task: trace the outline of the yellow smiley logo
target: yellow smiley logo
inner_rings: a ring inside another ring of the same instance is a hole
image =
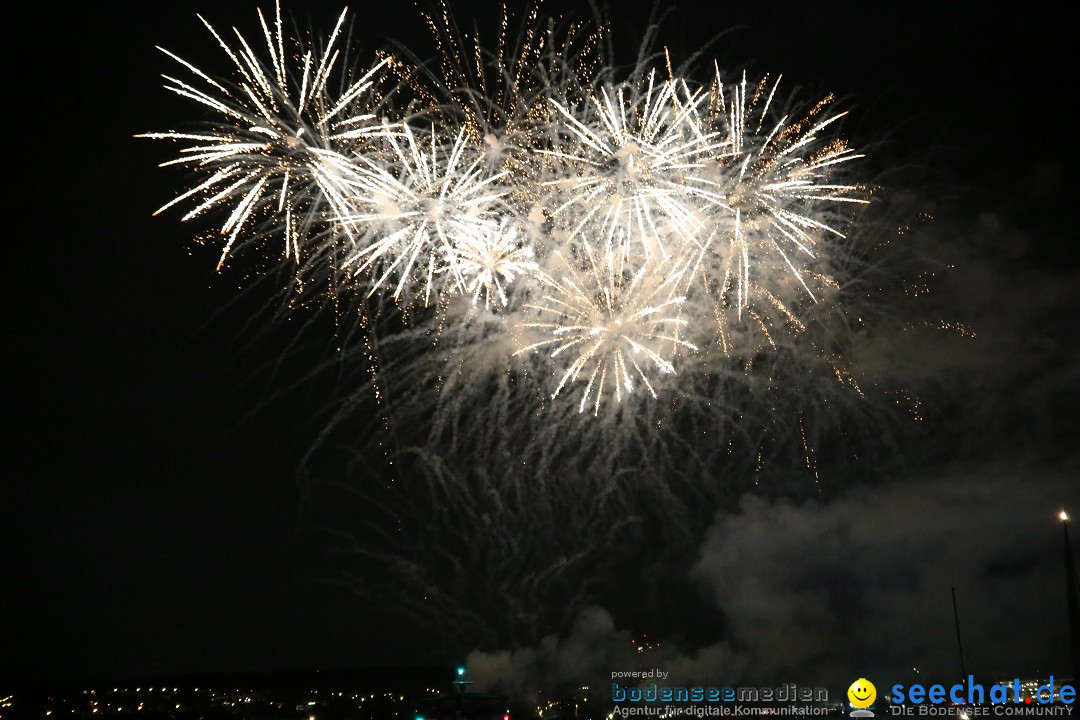
[[[864,709],[873,704],[876,698],[876,688],[871,682],[864,678],[860,678],[851,685],[847,692],[848,698],[852,706],[857,708]]]

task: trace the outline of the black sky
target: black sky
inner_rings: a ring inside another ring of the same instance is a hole
[[[304,387],[270,403],[267,398],[296,379],[288,363],[275,375],[266,361],[285,353],[290,330],[244,326],[272,294],[267,287],[236,298],[241,273],[213,274],[218,249],[199,247],[175,216],[149,217],[179,186],[181,175],[156,169],[170,148],[131,136],[196,119],[192,105],[163,92],[158,74],[174,68],[153,46],[159,43],[209,69],[225,67],[195,13],[218,25],[255,29],[254,2],[185,2],[84,4],[72,10],[45,7],[16,34],[8,136],[14,159],[9,192],[8,277],[5,488],[0,506],[0,679],[323,668],[406,662],[421,653],[422,638],[387,625],[339,588],[317,585],[303,533],[304,518],[294,468],[315,431],[327,388]],[[1023,256],[1021,268],[1051,282],[1076,274],[1073,188],[1076,118],[1067,108],[1076,89],[1073,26],[1057,6],[911,2],[806,4],[690,2],[674,6],[662,36],[678,55],[729,28],[713,51],[723,65],[784,73],[786,82],[847,97],[857,141],[887,137],[886,156],[932,169],[934,176],[953,183],[965,211],[1025,213],[1013,219],[1036,248]],[[423,27],[410,3],[356,3],[364,49],[370,53],[387,35],[411,44],[424,41]],[[641,29],[648,7],[613,2],[624,31]],[[1074,327],[1075,289],[1045,321]],[[337,5],[316,3],[309,10],[316,27],[327,29],[336,15]],[[492,17],[496,3],[454,2],[461,21],[479,12]],[[1066,438],[1076,416],[1052,411]]]

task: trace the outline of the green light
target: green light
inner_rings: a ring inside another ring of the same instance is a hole
[[[459,677],[464,675],[467,669],[463,666],[459,666],[457,669],[457,674]]]

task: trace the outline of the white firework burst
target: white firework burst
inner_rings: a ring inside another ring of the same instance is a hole
[[[369,106],[379,71],[388,63],[386,59],[352,79],[341,52],[334,48],[347,14],[343,10],[324,50],[319,51],[285,35],[279,4],[271,26],[259,10],[265,57],[257,54],[244,36],[234,28],[237,46],[230,46],[208,21],[198,16],[232,63],[233,77],[217,80],[172,52],[158,48],[195,76],[189,82],[165,74],[165,89],[206,107],[220,118],[202,132],[166,131],[139,136],[187,142],[176,159],[161,164],[185,166],[203,175],[204,179],[160,208],[155,215],[190,198],[196,205],[181,218],[187,221],[215,208],[232,208],[220,229],[226,241],[217,267],[221,267],[252,220],[262,220],[285,237],[285,255],[300,263],[300,243],[322,238],[320,231],[334,216],[347,213],[350,200],[344,181],[355,171],[349,153],[357,144],[380,129],[371,112],[359,112],[357,108]],[[330,77],[336,73],[343,79],[340,93],[329,92]]]
[[[535,261],[532,248],[521,245],[516,228],[504,219],[497,228],[486,227],[482,233],[465,236],[455,249],[457,266],[466,283],[465,292],[471,295],[474,304],[482,296],[486,306],[490,308],[497,301],[499,307],[506,307],[508,302],[506,287],[518,277],[533,275],[539,267]]]
[[[604,391],[613,393],[617,402],[634,393],[638,379],[655,399],[657,394],[649,373],[675,374],[673,359],[677,353],[698,349],[681,336],[688,321],[680,312],[684,297],[674,295],[672,283],[660,265],[665,261],[654,259],[635,269],[627,265],[621,250],[614,241],[601,251],[582,246],[584,270],[575,270],[574,263],[560,257],[565,273],[561,278],[541,276],[546,289],[538,303],[526,306],[538,314],[536,321],[520,323],[519,328],[546,336],[523,347],[517,354],[544,348],[556,362],[566,360],[566,366],[552,395],[556,398],[568,384],[584,379],[586,384],[579,404],[582,413],[592,400],[593,414],[598,414]]]
[[[815,273],[819,246],[825,237],[844,238],[837,208],[845,203],[865,204],[862,186],[833,180],[839,165],[861,157],[839,139],[823,139],[822,131],[847,113],[824,114],[832,98],[827,97],[796,117],[788,112],[773,120],[770,114],[780,79],[770,86],[766,77],[749,87],[745,76],[727,92],[717,69],[709,104],[710,125],[721,127],[732,152],[705,169],[712,182],[721,189],[723,200],[714,207],[714,230],[700,249],[694,270],[719,294],[733,293],[730,303],[740,315],[754,304],[772,306],[790,320],[795,320],[792,306],[801,294],[813,302],[819,298],[814,289],[831,284],[831,280]],[[796,280],[802,292],[791,293],[784,287],[790,277]]]
[[[325,44],[286,37],[277,5],[272,19],[258,13],[264,48],[258,52],[237,30],[232,46],[203,21],[231,62],[229,79],[214,78],[172,53],[166,53],[195,76],[188,82],[166,76],[167,89],[216,113],[218,119],[203,132],[172,131],[148,135],[188,143],[168,165],[182,165],[204,175],[199,183],[162,207],[193,201],[185,220],[223,209],[221,266],[240,244],[284,234],[286,256],[302,266],[348,272],[360,280],[343,285],[404,307],[461,294],[503,316],[491,327],[519,329],[521,352],[546,349],[558,368],[554,397],[582,380],[581,410],[612,393],[618,402],[640,385],[656,396],[654,376],[674,374],[676,362],[699,346],[719,350],[696,354],[695,372],[707,372],[762,350],[761,335],[776,349],[778,330],[804,331],[811,305],[840,286],[828,250],[843,238],[843,208],[866,201],[861,186],[844,180],[844,164],[860,156],[831,134],[842,114],[828,114],[829,98],[801,111],[779,110],[778,82],[723,84],[719,68],[708,86],[693,82],[686,68],[661,75],[642,59],[620,83],[599,48],[605,29],[571,25],[562,40],[532,11],[520,38],[509,41],[503,28],[495,53],[484,53],[478,39],[451,33],[446,10],[428,19],[443,54],[442,79],[420,59],[413,64],[386,56],[366,71],[350,72],[337,48],[346,14],[342,13]],[[349,300],[337,295],[336,309]]]
[[[361,156],[354,176],[348,181],[354,210],[338,217],[355,237],[356,247],[348,260],[358,274],[371,269],[375,278],[368,294],[376,292],[394,275],[398,281],[392,295],[399,300],[415,282],[423,287],[427,303],[438,273],[445,270],[458,290],[463,292],[467,285],[457,259],[459,247],[498,230],[498,205],[506,190],[499,183],[506,173],[487,173],[482,157],[467,141],[464,131],[459,131],[451,143],[445,143],[435,128],[418,140],[416,132],[406,123],[385,136],[391,151],[384,156]]]
[[[719,132],[706,132],[698,111],[709,96],[704,92],[692,93],[684,80],[657,81],[652,71],[643,84],[603,85],[577,112],[552,99],[560,121],[554,149],[542,151],[559,165],[556,178],[546,182],[566,198],[552,213],[567,225],[569,240],[584,239],[610,243],[617,234],[640,247],[647,256],[657,250],[666,258],[672,243],[676,253],[683,244],[692,244],[706,227],[702,210],[724,202],[713,183],[698,172],[705,162],[727,151]]]

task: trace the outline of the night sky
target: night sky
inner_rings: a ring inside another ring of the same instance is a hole
[[[199,245],[175,213],[152,219],[151,212],[179,192],[184,174],[156,169],[172,149],[132,136],[198,119],[193,105],[162,91],[159,73],[175,69],[153,46],[161,44],[211,71],[226,63],[194,15],[200,11],[217,27],[257,28],[254,2],[185,2],[84,4],[71,11],[47,7],[14,38],[8,136],[16,162],[9,167],[8,281],[5,488],[0,504],[0,680],[21,680],[392,665],[432,659],[433,640],[320,579],[329,560],[319,551],[295,468],[325,419],[334,384],[301,379],[311,351],[291,352],[292,324],[268,322],[275,289],[245,280],[243,260],[219,276],[214,270],[220,247]],[[939,572],[942,548],[963,558],[989,557],[1008,603],[973,617],[975,645],[992,645],[978,623],[1021,622],[1007,610],[1025,606],[1015,567],[1043,561],[1029,549],[1045,546],[1060,570],[1057,510],[1071,500],[1080,513],[1076,422],[1078,273],[1075,244],[1075,116],[1066,108],[1076,89],[1073,26],[1061,10],[1029,3],[1002,10],[975,3],[834,3],[830,5],[692,2],[675,5],[660,37],[683,56],[726,29],[711,51],[727,67],[784,73],[785,83],[838,94],[853,113],[845,131],[882,161],[932,180],[933,205],[943,208],[941,238],[985,234],[985,247],[968,244],[956,257],[972,260],[954,292],[972,303],[960,312],[993,343],[957,352],[978,398],[952,397],[932,414],[952,438],[963,424],[1016,439],[1005,452],[969,455],[956,467],[936,448],[932,467],[878,489],[862,486],[823,508],[748,498],[739,513],[717,521],[694,568],[704,594],[743,623],[741,642],[759,647],[757,658],[789,652],[772,633],[769,614],[745,614],[759,599],[749,587],[729,580],[765,563],[829,574],[836,569],[821,558],[849,547],[879,548],[903,572]],[[385,45],[386,36],[427,49],[424,27],[411,3],[354,4],[363,55]],[[1032,662],[1061,663],[1066,649],[1042,647],[1064,615],[1040,622],[1014,649]],[[291,4],[303,21],[328,30],[340,8],[333,3]],[[618,3],[616,29],[629,39],[644,26],[649,7]],[[799,605],[791,584],[769,575],[757,587],[769,603]],[[940,596],[917,594],[890,616],[920,622]],[[821,630],[804,640],[807,648],[855,630],[807,615]],[[462,23],[494,14],[495,3],[452,3]],[[1050,608],[1064,606],[1061,577],[1041,574]],[[884,571],[853,559],[851,573],[876,583]],[[963,544],[943,530],[953,519],[967,523]],[[746,544],[757,554],[732,555],[723,548]],[[822,545],[809,562],[796,549]],[[1021,552],[1011,539],[1035,537]],[[894,523],[923,518],[900,533]],[[803,538],[794,528],[822,529]]]

